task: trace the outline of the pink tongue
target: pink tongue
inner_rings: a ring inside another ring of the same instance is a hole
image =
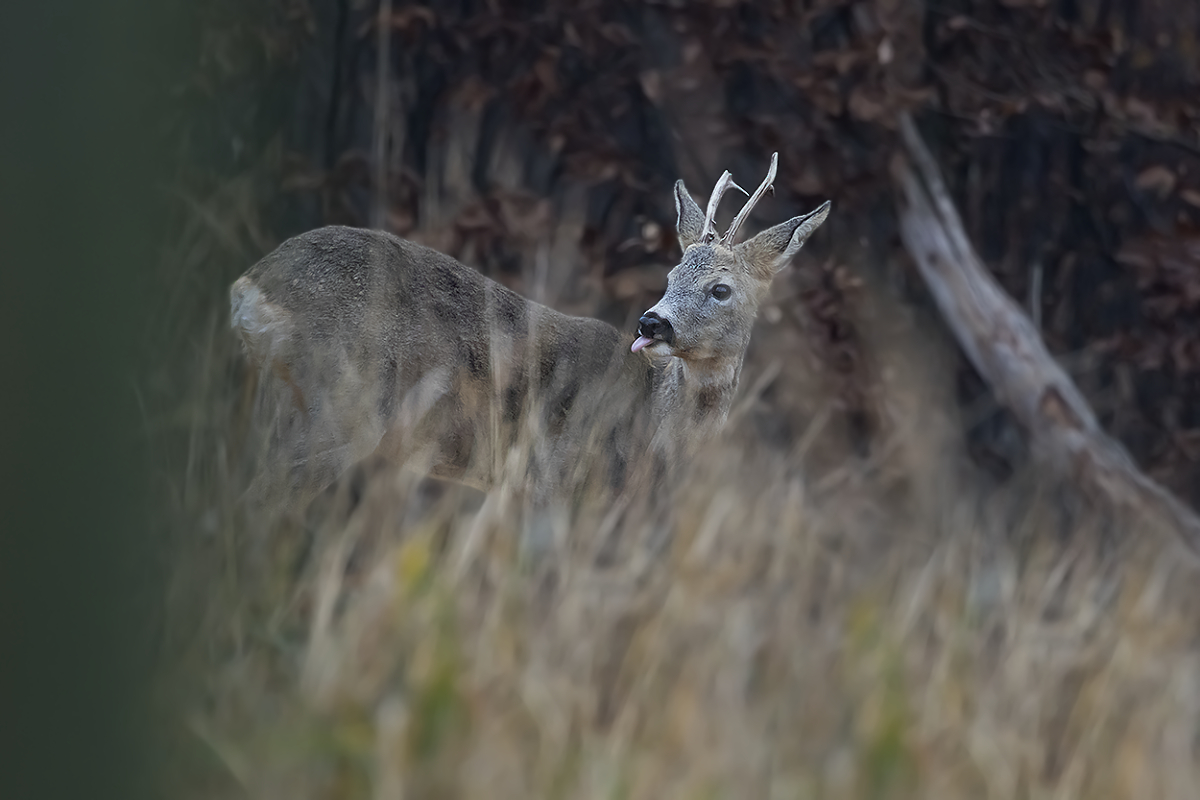
[[[654,342],[655,340],[643,336],[639,336],[632,345],[631,352],[636,353],[648,345]]]

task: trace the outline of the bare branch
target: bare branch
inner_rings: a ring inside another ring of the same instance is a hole
[[[770,166],[766,177],[735,218],[721,241],[725,246],[732,246],[738,231],[741,226],[765,193],[773,190],[773,182],[776,176],[778,160],[778,152],[772,154]]]
[[[1200,517],[1138,468],[1123,447],[1103,431],[1091,409],[1068,375],[1051,356],[1031,322],[988,272],[973,249],[934,160],[908,115],[903,115],[899,127],[909,157],[897,156],[892,163],[902,237],[938,306],[967,356],[997,395],[1029,431],[1034,451],[1060,474],[1077,482],[1090,494],[1138,516],[1164,521],[1176,530],[1192,552],[1200,555]]]
[[[714,218],[722,197],[730,188],[736,189],[744,194],[749,194],[734,182],[730,172],[726,170],[722,175],[714,187],[707,206],[705,220],[699,242],[705,244],[709,243],[713,234]]]

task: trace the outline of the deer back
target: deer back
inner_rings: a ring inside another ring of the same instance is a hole
[[[266,409],[274,415],[271,447],[290,473],[288,489],[323,486],[352,463],[374,453],[486,489],[494,487],[511,459],[520,463],[523,480],[547,494],[567,483],[600,482],[616,488],[625,480],[630,454],[650,427],[654,370],[650,358],[629,353],[628,338],[600,320],[568,316],[526,299],[445,255],[383,232],[329,226],[289,239],[247,272],[232,289],[233,322],[249,355],[276,388]]]

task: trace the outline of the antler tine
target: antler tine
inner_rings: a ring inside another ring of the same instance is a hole
[[[726,233],[721,240],[723,245],[732,246],[739,229],[764,194],[773,188],[772,184],[776,176],[778,160],[778,154],[776,151],[772,156],[767,176],[736,216]]]
[[[714,226],[714,218],[723,194],[731,188],[736,189],[744,194],[749,194],[734,182],[730,172],[726,169],[714,187],[707,206],[705,221],[699,241],[704,244],[710,242]]]

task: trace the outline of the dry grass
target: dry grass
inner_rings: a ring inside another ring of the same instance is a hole
[[[159,419],[176,568],[167,608],[167,643],[179,666],[164,682],[181,743],[168,768],[182,795],[199,797],[776,798],[1193,798],[1200,790],[1197,756],[1200,689],[1196,569],[1169,539],[1091,516],[1068,494],[1041,488],[1034,474],[995,488],[972,472],[955,432],[961,425],[938,389],[946,382],[927,340],[879,327],[871,359],[880,375],[881,434],[865,456],[845,447],[786,325],[761,326],[729,434],[702,457],[676,497],[663,498],[670,522],[583,520],[539,557],[521,553],[510,510],[464,489],[429,484],[403,472],[375,471],[323,498],[299,523],[269,523],[240,514],[234,500],[253,469],[245,456],[246,379],[218,297],[259,247],[242,205],[222,197],[242,220],[218,237],[199,213],[180,238],[179,251],[218,265],[211,315],[183,318],[175,373],[188,376],[187,403]],[[773,432],[781,412],[801,434],[781,443]]]

